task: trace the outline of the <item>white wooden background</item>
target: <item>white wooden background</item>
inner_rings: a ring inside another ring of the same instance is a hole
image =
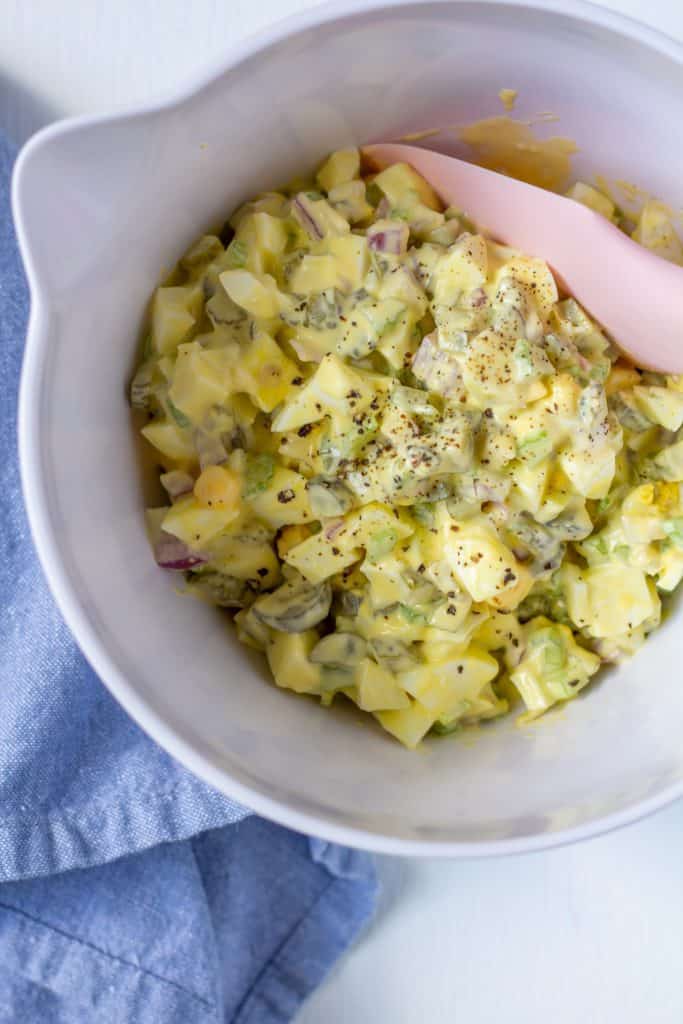
[[[385,891],[376,922],[305,1007],[297,1024],[494,1024],[683,1024],[683,807],[681,803],[629,829],[574,847],[522,857],[478,862],[420,863],[382,857],[379,864]],[[314,4],[307,0],[2,0],[0,15],[0,128],[20,142],[45,123],[68,114],[112,110],[143,102],[178,87],[206,63],[219,56],[230,41],[291,12]],[[683,38],[683,0],[610,0],[608,5]]]

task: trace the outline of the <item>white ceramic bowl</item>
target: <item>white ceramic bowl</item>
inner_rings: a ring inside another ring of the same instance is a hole
[[[21,395],[20,440],[25,492],[35,541],[53,592],[80,646],[112,693],[150,734],[198,775],[263,814],[297,829],[376,850],[409,854],[477,855],[534,849],[617,826],[662,805],[683,792],[683,689],[679,676],[682,651],[679,616],[673,615],[630,664],[604,678],[564,711],[521,730],[510,717],[470,739],[437,740],[412,755],[351,713],[330,712],[271,686],[260,660],[240,646],[217,612],[175,596],[172,579],[154,566],[143,529],[143,486],[125,392],[145,302],[159,275],[198,233],[220,221],[239,201],[311,165],[332,147],[393,137],[435,124],[450,125],[499,111],[495,95],[502,86],[520,89],[523,110],[554,110],[562,131],[579,141],[578,173],[627,177],[680,206],[683,135],[680,131],[683,49],[651,30],[592,6],[570,0],[545,5],[454,1],[446,3],[339,3],[276,26],[233,51],[210,76],[162,106],[114,117],[70,121],[42,131],[22,152],[15,175],[15,214],[33,300]]]

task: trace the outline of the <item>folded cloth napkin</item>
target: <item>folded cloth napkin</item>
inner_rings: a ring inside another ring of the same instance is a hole
[[[307,838],[249,815],[248,811],[196,779],[159,748],[118,707],[78,651],[49,594],[32,547],[21,496],[16,450],[16,399],[28,300],[11,221],[8,194],[13,152],[0,137],[0,446],[0,805],[0,1024],[206,1024],[279,1024],[288,1020],[371,915],[377,891],[372,862],[367,855]]]

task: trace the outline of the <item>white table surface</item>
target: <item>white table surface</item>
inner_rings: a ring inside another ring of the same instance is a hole
[[[682,1024],[683,1012],[683,802],[616,834],[573,847],[518,858],[462,862],[423,862],[386,858],[378,860],[384,891],[376,921],[303,1009],[297,1024],[494,1024]],[[70,114],[111,110],[149,100],[179,86],[205,63],[219,57],[228,42],[289,13],[314,5],[308,0],[3,0],[0,39],[0,128],[20,142],[51,119]],[[683,0],[612,0],[607,4],[683,39]]]

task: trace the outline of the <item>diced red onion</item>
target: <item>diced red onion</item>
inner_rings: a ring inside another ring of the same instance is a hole
[[[190,550],[185,543],[173,535],[162,530],[156,543],[154,550],[155,559],[158,565],[165,569],[179,571],[188,570],[205,563],[207,559],[203,556]]]
[[[423,338],[412,360],[412,372],[418,379],[425,380],[433,369],[437,360],[438,351],[436,347],[436,331]]]
[[[420,258],[420,250],[413,247],[409,253],[409,264],[416,281],[423,287],[428,287],[431,278],[431,274],[426,264],[422,264]]]
[[[160,479],[162,484],[172,501],[192,491],[194,486],[194,480],[191,475],[183,471],[178,470],[174,470],[162,475]]]
[[[388,200],[386,196],[383,196],[376,208],[376,214],[378,219],[383,219],[389,216],[391,209],[391,205]]]
[[[438,347],[436,331],[424,337],[412,361],[412,370],[415,376],[425,384],[429,390],[434,391],[442,395],[447,396],[457,390],[461,380],[461,374],[457,363],[449,353],[444,351]]]
[[[478,478],[474,478],[472,482],[472,490],[477,501],[484,501],[497,502],[499,495],[499,491],[495,487],[484,483]]]
[[[325,232],[319,223],[316,219],[312,201],[303,193],[299,193],[292,201],[292,211],[294,215],[309,236],[315,240],[321,240],[324,236]]]
[[[407,224],[400,222],[378,222],[367,229],[368,246],[378,252],[397,255],[406,253],[409,235],[409,228]]]
[[[345,521],[343,518],[339,518],[327,523],[324,529],[324,534],[327,540],[331,540],[339,534],[345,525]]]
[[[415,364],[421,365],[423,361],[430,367],[435,358],[442,353],[438,346],[438,332],[435,330],[429,334],[425,335],[413,359],[413,369],[415,372]]]

